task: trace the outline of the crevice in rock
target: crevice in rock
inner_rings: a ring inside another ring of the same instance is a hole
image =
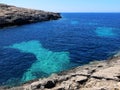
[[[80,85],[84,85],[88,80],[88,79],[84,80],[77,81]]]
[[[91,76],[91,78],[100,79],[100,80],[104,79],[107,80],[111,80],[119,82],[120,80],[110,78],[100,77],[95,76]]]
[[[41,84],[39,84],[36,86],[36,90],[37,89],[41,88]]]
[[[120,76],[116,76],[119,80],[120,80]]]
[[[56,83],[52,81],[48,81],[45,85],[44,87],[48,89],[54,88],[56,85]]]
[[[56,90],[66,90],[63,88],[59,88]]]
[[[99,79],[105,79],[102,77],[91,76],[92,78]]]

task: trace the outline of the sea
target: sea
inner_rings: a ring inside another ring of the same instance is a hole
[[[50,76],[51,74],[58,73],[62,71],[71,69],[80,66],[87,64],[88,64],[93,61],[98,61],[105,60],[111,57],[120,51],[120,13],[61,13],[62,18],[58,20],[53,20],[45,22],[41,22],[30,24],[20,26],[16,26],[7,28],[0,29],[0,86],[4,86],[5,85],[9,86],[18,85],[34,79],[42,78]]]

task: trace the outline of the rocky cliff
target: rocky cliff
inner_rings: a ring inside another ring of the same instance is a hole
[[[6,5],[4,4],[0,4],[0,28],[10,26],[17,25],[21,25],[31,23],[44,21],[55,20],[62,17],[60,15],[59,13],[47,12],[39,10],[36,10],[21,8],[13,6]]]
[[[102,61],[98,61],[90,63],[90,64],[78,67],[71,70],[65,71],[59,74],[54,74],[51,76],[47,78],[40,79],[33,81],[27,83],[21,86],[8,89],[7,88],[5,89],[4,88],[0,89],[0,90],[120,90],[120,57],[117,56],[109,60]]]

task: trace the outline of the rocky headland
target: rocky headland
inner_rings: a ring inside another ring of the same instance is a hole
[[[53,20],[56,20],[62,17],[60,15],[59,13],[47,12],[41,10],[37,10],[22,8],[8,5],[4,4],[0,4],[0,28],[11,26],[21,25],[26,24],[38,22]]]
[[[27,83],[22,85],[18,87],[8,88],[1,88],[0,90],[120,90],[120,57],[118,56],[114,56],[114,57],[108,60],[101,61],[97,61],[87,64],[89,65],[80,66],[76,68],[66,71],[62,72],[58,74],[54,74],[47,78],[40,79],[28,82]]]
[[[0,90],[120,90],[120,56],[117,56],[117,55],[112,58],[108,60],[92,62],[86,65],[77,67],[73,69],[56,74],[54,74],[47,78],[43,78],[31,81],[24,84],[20,86],[10,88],[8,87],[0,87]],[[9,26],[20,25],[37,22],[47,21],[51,20],[55,20],[61,18],[60,14],[59,13],[47,12],[39,10],[35,10],[22,8],[18,8],[18,7],[1,4],[0,5],[0,28],[6,27]]]

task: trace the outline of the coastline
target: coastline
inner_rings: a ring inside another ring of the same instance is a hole
[[[43,78],[35,80],[30,81],[20,86],[10,88],[6,87],[0,87],[0,90],[120,90],[120,56],[116,54],[113,58],[107,60],[101,61],[96,61],[89,63],[89,64],[77,67],[70,70],[64,71],[60,73],[51,75],[51,76],[47,78]],[[16,9],[21,9],[21,11],[27,10],[27,14],[23,12],[17,13],[18,17],[19,15],[21,16],[14,19],[11,18],[12,16],[11,14],[10,18],[5,14],[1,17],[6,17],[2,20],[5,20],[5,22],[0,22],[0,28],[12,26],[18,25],[22,25],[32,23],[45,21],[54,20],[61,18],[60,14],[58,13],[47,12],[36,10],[27,9],[23,8],[18,8]],[[42,13],[43,14],[46,16],[43,18],[41,18]],[[9,7],[15,8],[16,8],[15,6],[11,6]],[[3,6],[8,7],[10,6],[6,5]],[[19,22],[19,20],[21,21],[23,22]],[[7,13],[8,15],[8,12]],[[36,13],[38,14],[35,14]]]
[[[21,25],[33,23],[40,22],[53,20],[57,20],[57,19],[61,18],[61,17],[60,13],[48,12],[40,10],[29,9],[13,6],[8,5],[4,4],[1,4],[0,2],[0,22],[1,20],[0,24],[0,28],[8,27],[12,26],[16,26]]]
[[[33,81],[28,82],[20,86],[11,88],[1,88],[0,90],[120,90],[120,56],[114,56],[113,58],[106,60],[102,61],[98,61],[92,62],[86,65],[77,67],[73,69],[65,71],[62,72],[58,74],[54,74],[47,78],[38,79]]]

